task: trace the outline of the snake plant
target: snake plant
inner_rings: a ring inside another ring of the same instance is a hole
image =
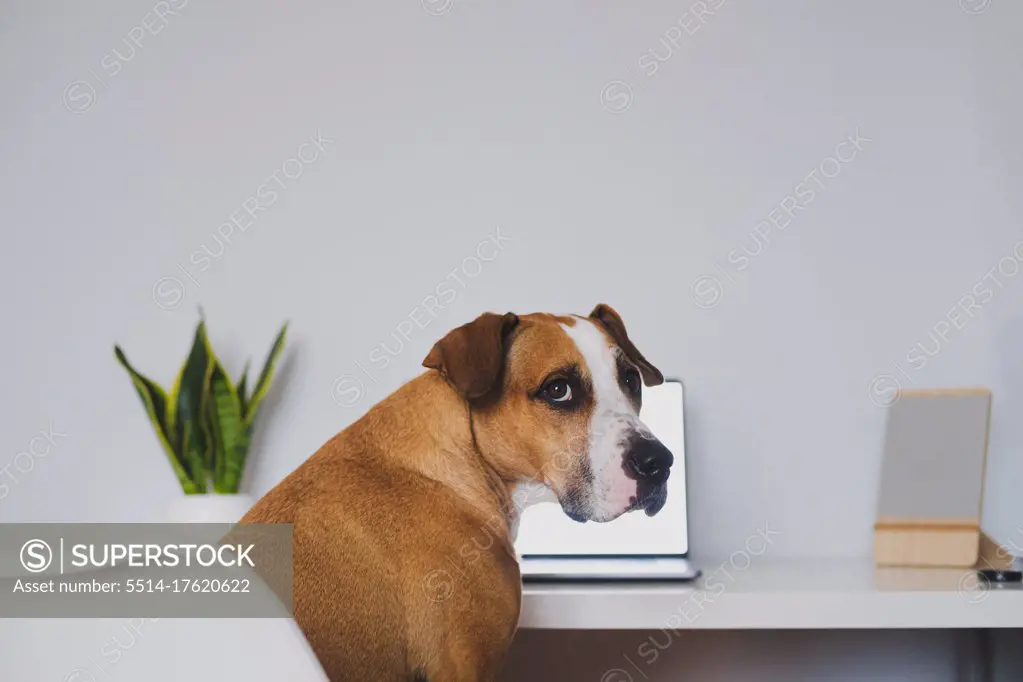
[[[215,355],[206,334],[205,320],[200,320],[195,332],[192,346],[169,395],[157,384],[137,372],[130,364],[119,346],[115,346],[115,357],[128,373],[185,494],[205,494],[211,487],[213,492],[229,494],[238,492],[256,418],[271,383],[277,361],[284,347],[287,324],[278,333],[255,385],[250,394],[247,387],[248,363],[235,385]]]

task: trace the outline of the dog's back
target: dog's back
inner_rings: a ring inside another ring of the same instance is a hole
[[[393,409],[393,397],[338,435],[258,502],[243,519],[244,523],[293,523],[294,551],[294,615],[332,682],[363,680],[431,680],[488,679],[495,673],[513,632],[518,612],[518,567],[512,550],[501,533],[491,531],[492,522],[449,487],[402,465],[392,454],[392,444],[381,445],[381,413]],[[417,439],[399,434],[410,457],[416,457]]]

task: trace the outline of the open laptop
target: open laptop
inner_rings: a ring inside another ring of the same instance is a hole
[[[687,558],[688,544],[683,405],[683,388],[681,382],[669,380],[659,386],[644,388],[640,418],[663,444],[671,450],[674,460],[667,486],[667,503],[655,517],[649,517],[637,510],[606,523],[579,523],[568,518],[557,503],[538,503],[523,511],[515,546],[520,558],[521,573],[524,580],[613,580],[617,579],[688,580],[697,578],[700,573]]]

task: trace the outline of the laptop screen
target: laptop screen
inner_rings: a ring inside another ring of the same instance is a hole
[[[679,381],[666,381],[663,385],[643,388],[643,402],[640,418],[659,440],[672,451],[674,460],[667,486],[667,503],[655,517],[649,517],[640,510],[628,513],[610,522],[604,523],[589,522],[579,523],[568,518],[557,503],[539,503],[527,508],[521,517],[515,550],[521,555],[569,556],[574,555],[680,555],[688,552],[683,407],[683,388]]]

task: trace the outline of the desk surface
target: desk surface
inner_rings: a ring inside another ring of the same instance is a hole
[[[644,583],[526,583],[519,627],[549,629],[824,629],[1023,628],[1023,590],[1018,585],[987,588],[974,572],[960,569],[875,568],[869,560],[777,560],[738,554],[735,560],[695,560],[705,574],[695,583],[648,582]]]

